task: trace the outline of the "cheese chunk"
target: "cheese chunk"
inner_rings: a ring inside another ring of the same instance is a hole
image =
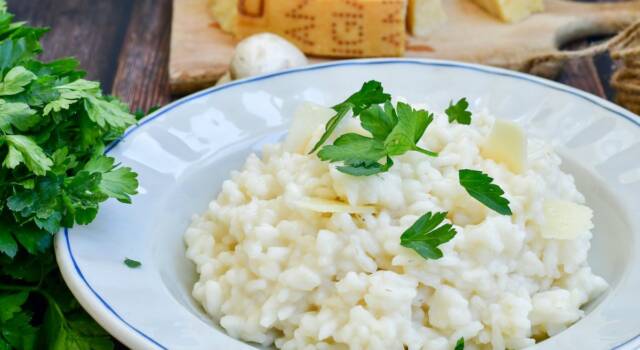
[[[483,8],[488,12],[498,18],[506,22],[517,22],[526,18],[530,15],[535,12],[543,11],[544,7],[544,0],[471,0],[475,3]]]
[[[542,229],[542,237],[549,239],[554,239],[569,240],[574,239],[592,229],[593,228],[592,219],[593,214],[592,210],[588,207],[571,202],[562,200],[552,199],[554,200],[545,200],[544,205],[544,216],[545,222]]]
[[[210,0],[209,4],[209,8],[211,15],[215,21],[219,24],[222,30],[229,33],[233,33],[235,28],[235,23],[237,15],[237,8],[238,0]]]
[[[337,113],[333,109],[318,105],[309,102],[305,102],[296,109],[288,134],[284,142],[284,149],[293,153],[307,154],[313,147],[320,138],[324,132],[327,121]]]
[[[418,37],[426,37],[435,29],[447,21],[447,17],[443,7],[442,0],[409,0],[409,4],[407,16],[407,22],[408,28],[411,34]]]
[[[259,32],[270,32],[283,36],[308,54],[331,57],[401,56],[404,52],[405,31],[406,0],[243,0],[238,3],[238,13],[235,32],[240,39]]]
[[[481,152],[484,157],[505,165],[511,171],[515,173],[522,173],[526,167],[527,151],[527,140],[524,131],[520,126],[513,122],[504,120],[497,119],[494,123],[493,128],[488,137],[481,147]]]

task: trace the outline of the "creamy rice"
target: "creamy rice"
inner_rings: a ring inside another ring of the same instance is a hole
[[[242,170],[233,173],[230,180],[225,181],[220,194],[202,215],[195,216],[185,235],[188,257],[196,264],[199,277],[192,294],[232,337],[285,349],[407,349],[450,350],[460,336],[466,339],[466,349],[518,349],[535,344],[535,339],[558,333],[584,316],[580,307],[607,288],[605,280],[593,274],[586,260],[592,234],[587,230],[571,240],[543,239],[544,216],[543,201],[548,198],[584,203],[584,196],[577,190],[572,177],[559,169],[561,161],[548,144],[538,140],[528,140],[528,170],[516,175],[497,162],[481,157],[480,148],[495,122],[492,116],[475,114],[472,126],[449,124],[445,116],[436,116],[419,145],[441,153],[436,159],[413,151],[394,158],[395,164],[388,173],[367,177],[354,177],[338,172],[333,165],[319,160],[316,156],[293,152],[282,144],[266,146],[262,158],[251,154]],[[447,211],[458,235],[440,247],[445,256],[438,260],[426,260],[400,244],[400,234],[426,212]],[[468,195],[458,182],[458,170],[464,168],[481,170],[495,179],[511,202],[512,216],[498,215]],[[338,199],[353,206],[375,206],[375,213],[321,212],[301,204],[308,198]],[[357,120],[349,118],[344,128],[358,130]]]

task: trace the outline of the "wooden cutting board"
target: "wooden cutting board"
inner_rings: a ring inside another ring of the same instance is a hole
[[[640,0],[610,3],[583,3],[561,0],[546,0],[546,10],[516,24],[506,24],[487,14],[468,0],[445,0],[448,21],[425,39],[410,37],[407,41],[406,57],[440,58],[487,64],[548,76],[555,74],[563,59],[589,52],[563,52],[558,49],[564,43],[591,35],[615,33],[640,19]],[[232,36],[223,32],[209,15],[207,6],[208,0],[174,0],[169,75],[172,92],[179,94],[191,92],[214,84],[227,70],[236,42]]]

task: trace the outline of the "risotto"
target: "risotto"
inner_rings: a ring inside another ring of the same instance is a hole
[[[283,143],[266,146],[261,157],[250,154],[242,170],[234,172],[204,213],[195,216],[185,235],[188,257],[196,264],[199,277],[192,295],[231,337],[284,349],[410,349],[453,350],[457,340],[464,337],[467,349],[520,349],[563,330],[584,316],[581,307],[607,289],[607,282],[593,273],[586,261],[592,235],[591,214],[571,176],[560,169],[561,159],[545,141],[526,138],[522,156],[527,168],[517,173],[487,150],[498,121],[487,113],[474,114],[471,125],[451,124],[444,115],[436,115],[418,144],[440,154],[436,158],[412,151],[393,158],[394,164],[387,172],[365,177],[353,176],[338,171],[335,164],[322,161],[308,150],[325,128],[312,120],[327,120],[335,111],[307,104],[298,110],[290,134]],[[401,244],[400,236],[425,212],[444,212],[458,234],[440,247],[444,256],[439,259],[426,259]],[[458,182],[458,169],[474,168],[491,176],[504,192],[513,213],[510,217],[494,212],[469,195]],[[355,117],[341,123],[338,130],[366,134]]]

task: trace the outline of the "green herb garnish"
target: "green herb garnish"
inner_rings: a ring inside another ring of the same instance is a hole
[[[113,97],[103,95],[99,83],[82,79],[85,73],[79,70],[77,60],[69,58],[43,63],[36,58],[42,51],[39,41],[46,29],[29,27],[25,23],[13,21],[13,15],[6,11],[6,3],[0,0],[0,349],[111,349],[113,345],[110,336],[86,314],[64,284],[56,265],[52,245],[52,236],[64,227],[90,223],[96,217],[100,204],[110,198],[129,203],[138,186],[137,176],[130,168],[119,166],[114,159],[103,154],[106,145],[119,138],[128,127],[135,123],[135,118],[129,112],[128,107]]]
[[[14,67],[6,73],[3,79],[0,83],[0,96],[14,95],[26,90],[23,88],[37,78],[35,74],[21,66]]]
[[[450,241],[457,233],[450,223],[439,226],[446,218],[447,212],[434,213],[428,212],[421,217],[408,229],[401,235],[401,245],[414,250],[425,259],[438,259],[442,257],[444,253],[437,247],[440,245]]]
[[[398,156],[410,151],[417,151],[430,156],[437,156],[437,153],[420,148],[416,145],[433,119],[433,115],[423,110],[416,110],[407,104],[399,102],[395,109],[390,102],[386,102],[383,108],[378,105],[373,105],[362,111],[359,115],[362,127],[371,133],[371,137],[350,133],[342,135],[335,140],[333,144],[323,146],[317,156],[322,160],[332,162],[344,162],[343,166],[336,167],[339,171],[356,176],[367,176],[388,171],[393,164],[392,156]],[[382,164],[377,161],[386,158],[386,163]]]
[[[455,346],[454,350],[464,350],[465,346],[465,341],[463,337],[462,337],[458,339],[455,345]]]
[[[416,145],[425,132],[430,123],[433,121],[433,114],[423,110],[415,110],[407,104],[399,102],[396,108],[398,118],[395,126],[387,136],[385,140],[385,145],[388,155],[392,156],[401,155],[409,151],[417,151],[430,156],[437,156],[437,153],[420,148]]]
[[[355,176],[368,176],[387,171],[394,165],[391,157],[401,155],[409,151],[417,151],[429,156],[437,156],[437,153],[417,147],[417,143],[433,120],[433,114],[423,110],[416,110],[406,103],[398,102],[395,108],[388,100],[389,96],[383,92],[381,84],[375,81],[369,81],[363,85],[362,89],[334,109],[340,111],[345,108],[354,110],[354,116],[359,116],[363,128],[370,132],[371,136],[349,133],[340,136],[330,145],[323,146],[317,156],[322,160],[332,162],[341,162],[345,164],[336,168],[340,171]],[[509,201],[502,197],[504,191],[492,183],[493,179],[479,171],[464,169],[460,171],[460,182],[469,194],[490,208],[504,215],[512,215],[508,206]],[[456,122],[467,125],[471,123],[471,113],[466,109],[470,106],[465,97],[455,104],[451,102],[446,111],[450,123]],[[325,133],[314,149],[323,144],[345,115],[340,112],[327,123]],[[386,163],[379,163],[380,159],[386,159]],[[384,108],[379,105],[384,102]]]
[[[512,211],[509,207],[509,201],[503,197],[505,193],[499,186],[493,183],[493,178],[477,170],[461,169],[463,170],[459,170],[459,182],[471,196],[479,201],[491,209],[503,215],[512,215]]]
[[[141,266],[143,264],[140,262],[132,259],[126,258],[124,261],[124,263],[127,267],[132,268],[137,268]]]
[[[469,104],[466,99],[467,98],[462,98],[455,104],[451,101],[448,108],[444,111],[447,114],[449,123],[458,122],[459,124],[470,125],[471,123],[471,119],[472,113],[467,110]]]
[[[385,93],[380,82],[374,81],[370,81],[363,84],[362,88],[351,96],[346,100],[332,108],[338,113],[328,121],[325,127],[325,132],[314,146],[310,153],[313,153],[321,147],[331,135],[342,119],[346,116],[349,111],[353,112],[354,117],[359,115],[364,110],[373,105],[384,103],[390,100],[390,95]]]

